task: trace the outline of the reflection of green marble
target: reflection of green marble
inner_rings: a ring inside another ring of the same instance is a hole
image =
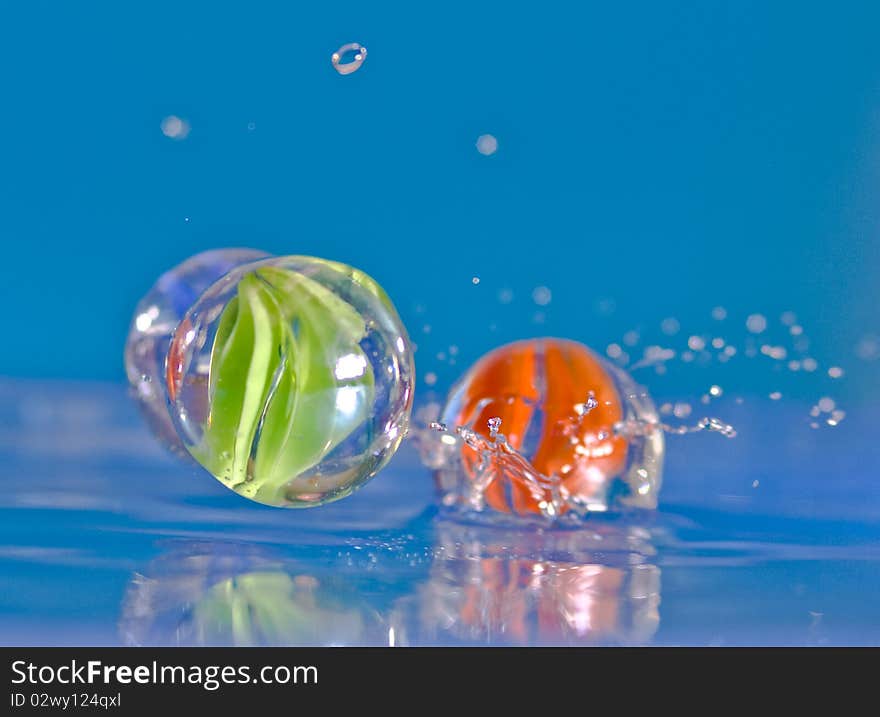
[[[284,504],[286,483],[318,463],[369,417],[374,397],[374,376],[370,362],[359,344],[366,332],[366,321],[350,303],[302,273],[265,265],[242,277],[235,296],[222,311],[211,354],[209,381],[209,415],[202,444],[195,449],[197,458],[218,478],[244,496],[272,504]],[[370,279],[367,289],[387,302],[384,292]]]
[[[267,571],[247,573],[228,579],[214,585],[193,605],[192,612],[195,635],[199,645],[230,644],[235,646],[328,644],[337,640],[343,642],[358,642],[366,628],[363,614],[358,610],[342,606],[310,576],[292,576],[282,572]]]

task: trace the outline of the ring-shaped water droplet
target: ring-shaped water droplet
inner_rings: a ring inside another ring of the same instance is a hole
[[[358,43],[348,43],[343,45],[335,52],[331,55],[331,61],[334,67],[339,74],[346,75],[350,74],[358,70],[366,59],[367,53],[367,49]]]

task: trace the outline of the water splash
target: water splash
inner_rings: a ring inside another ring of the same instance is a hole
[[[506,436],[501,432],[502,420],[496,416],[487,420],[488,438],[468,425],[455,426],[451,431],[446,424],[438,421],[427,422],[428,431],[416,429],[413,435],[425,466],[437,469],[462,460],[461,449],[465,445],[474,455],[476,460],[471,467],[473,477],[467,497],[468,506],[476,512],[485,509],[485,492],[495,482],[522,486],[535,501],[543,518],[556,519],[572,508],[582,513],[582,506],[572,504],[563,483],[563,475],[546,475],[535,468],[528,458],[511,446]],[[648,436],[658,431],[673,435],[682,435],[704,431],[715,432],[726,438],[733,438],[738,434],[733,426],[715,417],[704,417],[692,425],[674,426],[660,422],[632,419],[618,422],[607,431],[600,431],[595,437],[601,442],[613,435],[629,439]],[[577,442],[583,419],[600,404],[591,390],[583,403],[575,404],[571,421],[563,428],[563,432]],[[586,449],[581,459],[588,460],[591,454]],[[593,506],[589,510],[605,510],[605,507]],[[427,407],[427,411],[438,410],[437,405]]]

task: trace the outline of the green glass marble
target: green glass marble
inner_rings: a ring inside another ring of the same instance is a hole
[[[413,358],[406,332],[389,298],[377,283],[362,272],[342,264],[308,257],[276,257],[236,268],[199,297],[177,327],[168,352],[165,376],[175,424],[186,448],[215,477],[242,496],[273,506],[308,507],[343,498],[372,477],[392,456],[407,428],[412,400]]]

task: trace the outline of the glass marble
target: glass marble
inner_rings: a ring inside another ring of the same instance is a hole
[[[478,511],[557,518],[566,513],[580,515],[621,507],[656,508],[661,481],[664,439],[651,398],[628,375],[581,344],[566,340],[546,338],[516,342],[499,348],[480,358],[453,387],[439,420],[451,431],[441,436],[445,456],[435,462],[435,479],[444,505]]]
[[[407,334],[388,296],[370,276],[343,264],[307,256],[274,257],[236,267],[203,292],[186,312],[171,338],[165,363],[165,384],[174,428],[189,453],[225,486],[254,501],[280,507],[311,507],[348,496],[378,472],[394,454],[407,429],[411,409],[414,373],[412,352]]]
[[[164,384],[166,357],[173,333],[188,309],[207,288],[236,266],[268,257],[267,253],[246,247],[207,251],[197,254],[161,275],[137,306],[131,321],[124,353],[125,367],[131,391],[151,429],[163,444],[179,455],[188,455],[178,436],[167,407],[167,395]]]

